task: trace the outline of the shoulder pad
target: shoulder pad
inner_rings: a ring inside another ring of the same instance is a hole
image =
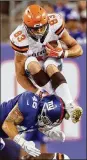
[[[27,33],[24,25],[22,25],[24,24],[20,25],[14,30],[10,36],[11,45],[14,50],[22,53],[27,52],[29,48],[28,40],[27,35]]]
[[[57,37],[61,37],[61,36],[64,30],[64,21],[61,15],[54,13],[52,14],[48,14],[50,27],[53,32],[57,35],[59,36]]]
[[[32,109],[33,111],[34,107],[31,105],[33,105],[33,101],[34,101],[38,103],[39,99],[39,97],[33,93],[28,91],[25,91],[20,97],[18,101],[18,105],[20,110],[23,114],[27,114],[30,110],[30,113]]]

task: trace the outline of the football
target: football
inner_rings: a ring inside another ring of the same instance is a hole
[[[67,50],[69,48],[67,46],[63,41],[59,40],[59,44],[57,40],[52,40],[54,41],[50,41],[49,43],[52,47],[57,48],[55,47],[60,47],[61,44],[61,47],[64,49],[62,50]]]
[[[55,40],[51,41],[49,43],[52,47],[56,48],[58,46],[58,42]]]

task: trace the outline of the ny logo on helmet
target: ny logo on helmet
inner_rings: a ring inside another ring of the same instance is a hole
[[[53,101],[49,101],[49,102],[44,104],[44,109],[46,107],[48,111],[52,110],[56,108],[56,106],[54,106]]]

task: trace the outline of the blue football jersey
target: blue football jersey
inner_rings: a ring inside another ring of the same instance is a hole
[[[25,127],[24,128],[24,130],[27,130],[32,129],[30,130],[36,129],[38,128],[37,124],[37,120],[39,112],[39,109],[38,104],[40,100],[40,97],[37,95],[31,92],[27,92],[29,91],[25,92],[21,95],[21,96],[18,101],[19,110],[20,110],[24,118],[24,119],[20,125],[21,126]]]
[[[19,95],[12,99],[7,102],[2,102],[4,103],[0,104],[0,125],[2,125],[2,124],[9,113],[16,104],[19,98],[22,94],[19,94]]]

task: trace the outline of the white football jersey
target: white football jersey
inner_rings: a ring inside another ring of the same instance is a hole
[[[53,13],[48,15],[49,19],[49,27],[48,32],[44,38],[43,41],[33,39],[27,32],[27,31],[24,24],[19,25],[12,33],[10,36],[11,45],[13,49],[21,54],[25,55],[26,56],[34,56],[39,60],[43,60],[43,56],[44,57],[46,53],[45,52],[45,44],[51,41],[56,40],[57,40],[59,45],[60,45],[59,41],[58,41],[62,34],[63,34],[64,30],[64,23],[62,17],[58,14]]]

